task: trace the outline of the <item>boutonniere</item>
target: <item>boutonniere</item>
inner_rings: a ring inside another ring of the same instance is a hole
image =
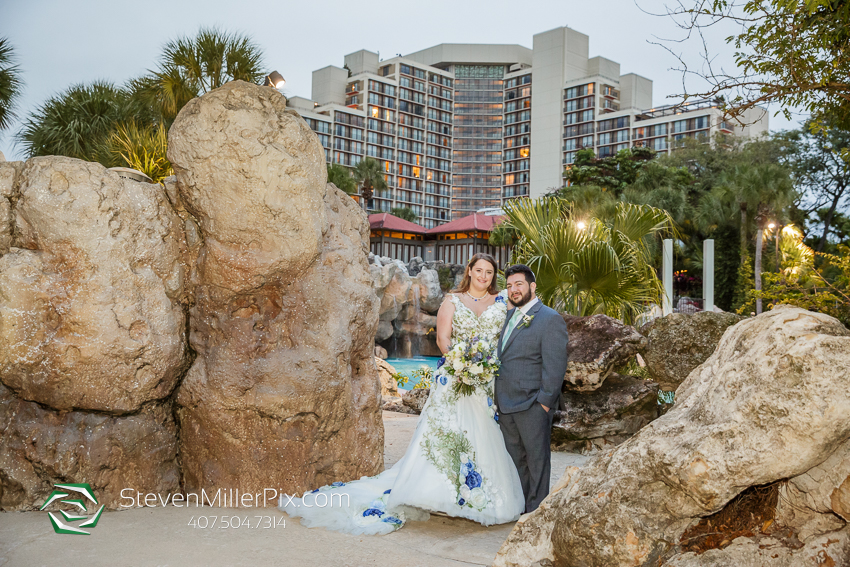
[[[526,328],[530,325],[534,318],[534,315],[529,315],[525,314],[520,324],[518,325],[521,327],[526,327]]]

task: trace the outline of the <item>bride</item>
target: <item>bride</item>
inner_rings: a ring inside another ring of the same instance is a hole
[[[391,468],[378,475],[347,483],[337,482],[306,493],[301,498],[281,497],[280,508],[291,516],[302,518],[302,525],[358,534],[386,534],[398,529],[408,520],[428,520],[429,511],[465,518],[487,525],[514,522],[524,510],[525,501],[518,473],[505,447],[494,402],[493,383],[477,386],[471,394],[465,395],[456,392],[443,358],[435,374],[429,397],[422,411],[412,439],[403,458]],[[478,253],[469,260],[461,285],[446,298],[437,315],[437,344],[444,354],[458,341],[482,340],[495,346],[506,312],[505,294],[497,292],[495,276],[497,268],[496,260],[488,254]],[[325,493],[319,502],[315,499],[320,493]],[[321,501],[330,505],[319,507]]]

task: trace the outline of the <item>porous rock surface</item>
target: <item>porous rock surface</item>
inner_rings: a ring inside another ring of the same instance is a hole
[[[168,155],[175,169],[179,198],[198,222],[202,243],[197,264],[195,302],[191,310],[191,344],[198,354],[177,395],[181,453],[186,491],[219,486],[257,493],[268,487],[291,493],[380,471],[382,463],[383,433],[380,410],[380,388],[374,361],[373,339],[378,321],[378,307],[366,259],[369,232],[366,216],[351,198],[326,182],[325,156],[315,135],[275,90],[235,81],[186,104],[170,130]]]
[[[179,489],[176,430],[168,399],[191,360],[186,341],[186,247],[179,217],[174,213],[161,186],[122,179],[99,164],[62,157],[38,157],[24,163],[0,163],[0,208],[10,207],[6,226],[0,217],[0,431],[0,506],[8,510],[38,508],[57,482],[89,482],[108,507],[117,507],[121,489],[131,487],[143,492],[167,492]]]
[[[618,320],[602,314],[585,317],[572,316],[566,313],[562,315],[567,325],[569,340],[567,348],[568,354],[568,362],[564,386],[565,390],[584,391],[593,391],[600,387],[615,368],[623,364],[646,346],[646,338],[631,327]]]
[[[437,271],[423,266],[420,258],[414,258],[410,265],[415,267],[416,275],[411,276],[406,265],[401,261],[369,254],[369,265],[375,290],[380,300],[380,320],[375,339],[392,348],[391,356],[409,357],[421,355],[426,356],[437,356],[441,354],[436,344],[436,314],[444,298]]]
[[[0,384],[0,508],[7,510],[39,509],[53,489],[53,484],[73,480],[90,484],[100,503],[111,509],[133,505],[120,494],[126,488],[131,488],[134,496],[137,492],[166,495],[180,491],[177,430],[169,404],[160,403],[147,404],[139,412],[117,416],[100,413],[79,411],[61,412],[53,411],[35,403],[22,400]]]
[[[850,332],[834,318],[793,307],[783,306],[740,323],[724,334],[717,349],[678,389],[675,407],[614,450],[599,455],[580,471],[569,471],[539,509],[516,526],[496,558],[495,565],[629,566],[764,565],[846,565],[848,545],[845,509],[850,472],[844,464],[850,429]],[[798,535],[802,547],[783,544],[780,540],[755,534],[698,555],[680,549],[681,535],[702,518],[716,513],[747,487],[771,484],[789,478],[788,489],[806,492],[796,500],[807,503],[808,512],[793,516],[777,509],[776,523]]]
[[[588,454],[620,444],[658,417],[658,385],[653,382],[636,377],[612,373],[600,387],[592,392],[563,391],[561,395],[560,408],[554,416],[552,434],[552,445],[557,450]]]
[[[731,313],[701,311],[693,314],[674,313],[654,320],[641,327],[640,331],[647,339],[647,343],[642,352],[650,375],[654,381],[658,382],[662,390],[675,391],[694,369],[704,362],[716,349],[724,332],[731,326],[743,320],[742,316]]]
[[[143,403],[167,397],[173,390],[186,362],[185,315],[181,304],[186,276],[181,254],[184,245],[180,221],[168,203],[160,185],[124,180],[100,165],[61,156],[29,159],[20,175],[15,213],[16,246],[0,258],[0,380],[20,397],[59,410],[83,409],[117,413],[136,412]]]

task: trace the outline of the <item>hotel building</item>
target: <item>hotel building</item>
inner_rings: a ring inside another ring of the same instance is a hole
[[[714,101],[695,101],[690,104],[652,107],[652,81],[634,73],[620,75],[620,64],[602,57],[589,57],[589,36],[563,26],[534,36],[532,49],[518,45],[442,44],[411,54],[382,60],[377,53],[363,50],[345,56],[343,67],[328,66],[313,72],[312,98],[292,97],[288,104],[302,115],[321,140],[328,162],[352,167],[368,156],[381,162],[389,189],[374,194],[368,208],[387,212],[393,207],[410,207],[428,229],[486,208],[498,207],[508,199],[527,196],[536,197],[563,186],[563,173],[580,148],[592,148],[598,156],[611,155],[624,148],[646,144],[661,153],[669,152],[673,141],[686,137],[711,139],[718,132],[750,138],[768,130],[767,113],[758,109],[745,118],[743,127],[726,121]]]

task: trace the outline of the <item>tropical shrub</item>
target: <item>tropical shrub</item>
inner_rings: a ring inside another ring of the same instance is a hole
[[[513,252],[512,262],[527,264],[536,274],[537,294],[544,303],[558,310],[580,316],[602,313],[631,323],[651,303],[661,304],[663,289],[651,261],[651,245],[656,238],[666,232],[673,233],[673,221],[668,212],[646,205],[617,203],[610,214],[587,217],[576,216],[569,200],[557,197],[538,200],[527,199],[510,201],[505,205],[506,221],[520,235]]]

